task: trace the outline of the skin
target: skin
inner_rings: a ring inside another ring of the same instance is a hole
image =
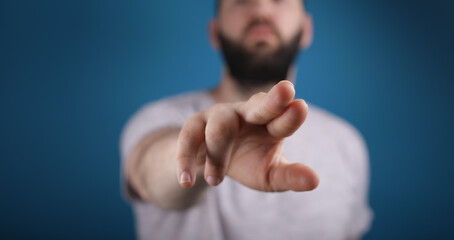
[[[197,113],[188,120],[181,129],[171,128],[158,130],[149,135],[136,146],[128,160],[126,177],[129,184],[145,201],[152,202],[165,209],[187,209],[201,200],[209,189],[222,183],[223,179],[227,176],[248,187],[262,191],[310,191],[318,186],[319,178],[311,168],[301,163],[291,163],[282,153],[282,144],[285,138],[291,135],[303,124],[308,112],[308,107],[304,100],[294,99],[295,93],[292,81],[282,81],[274,85],[257,86],[253,89],[245,89],[238,85],[225,66],[220,85],[211,92],[217,104],[208,110]],[[219,43],[216,32],[220,31],[233,40],[243,43],[249,50],[265,55],[279,46],[284,41],[288,41],[299,30],[304,31],[300,44],[303,49],[308,47],[312,40],[312,19],[304,9],[300,0],[222,0],[217,18],[212,20],[209,25],[210,40],[213,46],[219,50]],[[250,23],[258,20],[270,23],[248,28]],[[288,74],[290,80],[293,74],[291,69]]]

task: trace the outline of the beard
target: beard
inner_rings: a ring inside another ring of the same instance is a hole
[[[290,68],[299,51],[300,42],[302,35],[302,31],[300,30],[286,43],[280,38],[280,45],[274,50],[265,54],[258,52],[264,43],[257,43],[255,48],[259,49],[255,51],[248,50],[241,42],[234,41],[228,38],[222,33],[219,31],[217,33],[223,55],[224,61],[228,68],[230,74],[241,87],[246,88],[253,88],[271,84],[275,84],[282,80],[287,79],[287,75]]]

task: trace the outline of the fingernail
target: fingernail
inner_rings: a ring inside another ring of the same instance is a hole
[[[214,186],[218,185],[221,181],[220,179],[212,176],[208,176],[207,179],[208,184]]]
[[[191,178],[190,174],[186,171],[185,171],[181,173],[180,178],[180,183],[187,183],[191,182]]]

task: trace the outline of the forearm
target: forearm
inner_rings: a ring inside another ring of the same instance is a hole
[[[183,188],[179,185],[176,172],[177,167],[176,158],[176,149],[179,129],[164,129],[150,135],[140,142],[131,155],[128,166],[127,178],[132,186],[143,200],[152,202],[163,208],[170,209],[185,209],[193,205],[203,198],[208,188],[208,186],[203,179],[203,172],[199,171],[195,186],[189,189]]]

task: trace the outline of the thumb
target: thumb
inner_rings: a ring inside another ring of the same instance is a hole
[[[271,169],[269,181],[271,186],[274,191],[285,191],[289,190],[298,191],[309,191],[313,190],[318,186],[319,182],[319,178],[317,173],[313,170],[307,166],[301,163],[280,162],[279,164]]]

